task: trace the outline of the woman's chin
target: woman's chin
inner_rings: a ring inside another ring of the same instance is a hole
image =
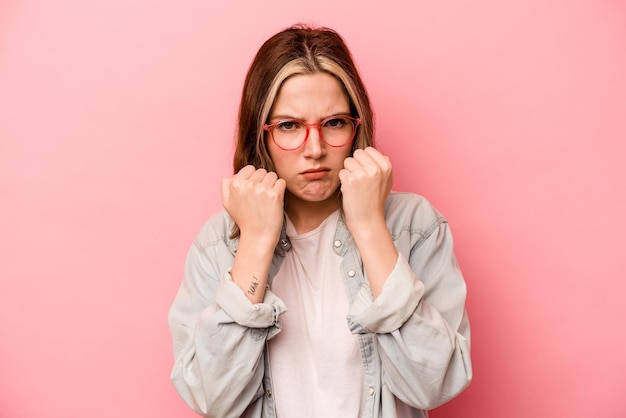
[[[330,199],[336,199],[338,192],[338,187],[332,187],[328,184],[316,184],[316,182],[308,184],[306,188],[300,190],[295,193],[291,192],[290,194],[295,198],[302,201],[307,202],[315,203],[322,202],[326,201]]]

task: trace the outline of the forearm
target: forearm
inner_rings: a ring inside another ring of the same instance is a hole
[[[380,294],[387,278],[393,270],[397,262],[398,254],[389,231],[384,220],[381,216],[381,219],[375,219],[361,225],[355,225],[350,228],[353,238],[361,256],[363,263],[364,270],[369,282],[373,298],[377,298]]]
[[[242,235],[237,250],[231,273],[232,279],[241,289],[249,300],[253,303],[261,303],[264,297],[267,281],[269,271],[272,260],[275,243],[261,237],[250,237]]]

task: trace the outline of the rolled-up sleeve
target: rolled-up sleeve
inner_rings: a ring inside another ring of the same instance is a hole
[[[407,229],[398,237],[396,245],[400,253],[396,264],[378,297],[374,300],[368,287],[364,285],[351,307],[348,317],[348,325],[353,333],[374,333],[378,343],[382,366],[383,381],[395,396],[405,403],[419,409],[431,409],[451,399],[462,391],[472,380],[472,370],[470,356],[470,329],[465,307],[466,285],[454,254],[452,236],[446,221],[439,217],[428,229]]]
[[[280,331],[279,316],[286,311],[283,302],[270,291],[266,291],[263,303],[253,305],[230,277],[229,269],[234,258],[222,240],[204,237],[198,238],[188,253],[184,279],[169,312],[168,320],[173,341],[174,361],[171,379],[180,396],[197,413],[204,416],[239,417],[252,402],[262,395],[262,381],[264,373],[263,353],[266,340]]]

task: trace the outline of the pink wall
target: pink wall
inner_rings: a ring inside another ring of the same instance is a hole
[[[3,1],[0,8],[0,417],[14,418],[192,417],[168,381],[172,353],[165,316],[178,286],[187,249],[203,221],[220,207],[218,180],[229,173],[236,105],[244,74],[254,52],[269,35],[296,21],[313,21],[336,28],[346,37],[360,66],[377,111],[378,141],[395,164],[396,188],[425,194],[450,219],[469,288],[468,306],[473,326],[474,383],[459,398],[432,413],[432,417],[626,417],[626,325],[624,236],[626,232],[626,8],[622,1],[514,1],[392,2],[395,6],[366,6],[363,1],[247,2],[105,0]]]

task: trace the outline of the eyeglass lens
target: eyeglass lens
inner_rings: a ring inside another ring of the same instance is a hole
[[[320,125],[308,125],[301,121],[296,120],[292,120],[281,122],[275,125],[271,132],[273,139],[279,147],[286,149],[295,149],[301,146],[308,136],[311,128],[317,128],[323,141],[329,145],[337,147],[345,145],[352,140],[355,132],[355,125],[353,121],[346,117],[337,116],[323,121]]]

